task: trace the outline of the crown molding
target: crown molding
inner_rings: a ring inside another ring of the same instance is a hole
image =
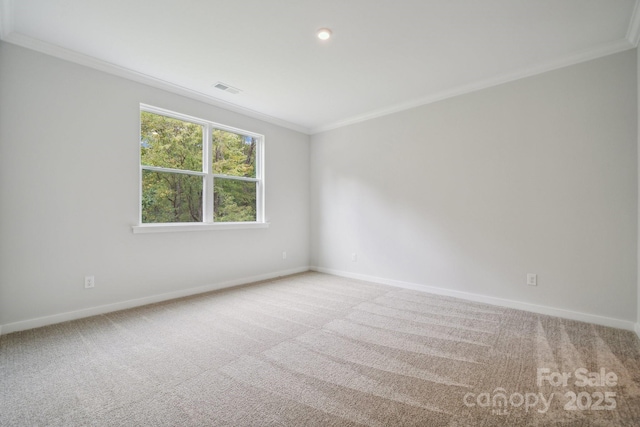
[[[627,33],[626,38],[629,43],[635,47],[637,47],[639,43],[640,39],[640,0],[636,0],[634,8],[629,25]]]
[[[32,50],[117,76],[199,101],[230,111],[309,135],[309,129],[305,127],[253,110],[233,104],[169,82],[159,79],[155,77],[126,68],[77,52],[14,32],[3,37],[3,41]],[[0,0],[5,2],[9,0]]]
[[[311,129],[311,135],[320,133],[392,114],[426,105],[457,96],[466,94],[524,78],[588,61],[635,48],[627,39],[621,39],[612,43],[604,44],[588,50],[556,60],[492,78],[452,88],[427,97],[373,111],[344,120],[317,127]]]
[[[625,39],[598,46],[580,53],[515,72],[453,88],[422,98],[357,115],[346,119],[310,128],[303,126],[219,99],[157,78],[143,73],[138,72],[39,40],[14,32],[13,25],[13,0],[0,0],[0,40],[101,71],[196,100],[237,113],[309,135],[320,133],[437,102],[446,99],[506,83],[616,53],[637,47],[640,41],[640,0],[636,0]]]

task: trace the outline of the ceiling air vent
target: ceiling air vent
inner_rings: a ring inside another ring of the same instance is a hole
[[[217,89],[233,94],[237,94],[241,92],[241,90],[221,82],[218,82],[213,86]]]

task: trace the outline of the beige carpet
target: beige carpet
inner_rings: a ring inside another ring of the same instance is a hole
[[[239,288],[192,297],[2,336],[0,340],[0,426],[357,426],[640,426],[640,340],[631,332],[320,274],[306,273]]]

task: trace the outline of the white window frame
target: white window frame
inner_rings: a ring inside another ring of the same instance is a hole
[[[139,187],[138,208],[139,212],[138,223],[132,227],[134,233],[189,231],[258,228],[264,228],[268,227],[265,217],[264,145],[265,139],[264,135],[198,118],[145,104],[140,104],[139,112],[145,112],[156,114],[203,126],[203,154],[202,171],[190,171],[143,165],[140,153],[140,131],[137,139],[139,164],[139,172],[138,183]],[[177,173],[203,177],[203,222],[172,223],[142,223],[142,176],[144,170],[163,172]],[[213,155],[212,131],[216,129],[226,131],[237,134],[249,136],[256,139],[255,167],[256,177],[252,178],[212,173]],[[215,178],[228,179],[256,183],[256,221],[236,222],[214,222],[214,182]],[[142,125],[139,121],[139,130]]]

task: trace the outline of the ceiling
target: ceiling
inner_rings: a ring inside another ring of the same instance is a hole
[[[242,113],[311,134],[587,60],[633,48],[638,45],[640,18],[636,0],[211,0],[0,0],[0,36],[3,40],[192,97]],[[315,33],[321,27],[330,27],[334,36],[326,42],[316,38]],[[242,90],[237,94],[227,93],[213,87],[219,81]]]

